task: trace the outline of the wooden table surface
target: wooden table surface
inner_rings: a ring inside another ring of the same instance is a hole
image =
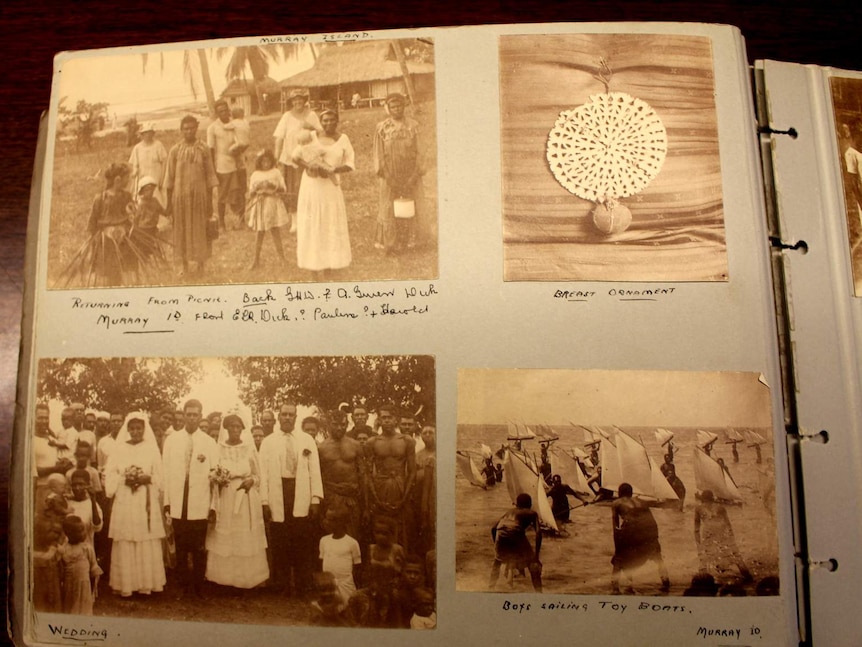
[[[0,501],[2,537],[0,552],[5,556],[10,441],[14,407],[22,296],[25,282],[23,269],[26,221],[39,115],[49,104],[53,56],[57,51],[238,36],[311,33],[442,25],[521,22],[652,20],[727,23],[739,26],[747,40],[749,60],[766,58],[862,70],[862,12],[859,3],[805,0],[780,3],[756,0],[682,2],[582,1],[533,3],[510,1],[463,3],[445,0],[432,3],[334,2],[316,4],[297,10],[302,3],[253,3],[243,0],[208,4],[218,8],[199,9],[183,3],[87,2],[42,2],[6,0],[0,9],[0,48],[4,69],[0,81],[2,113],[0,120],[0,275],[0,459]]]

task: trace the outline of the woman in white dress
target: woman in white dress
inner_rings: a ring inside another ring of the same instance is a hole
[[[155,126],[151,123],[146,123],[141,131],[141,141],[134,146],[128,162],[131,168],[131,177],[132,183],[131,190],[132,196],[138,196],[141,180],[145,177],[149,177],[155,180],[157,185],[154,196],[164,209],[167,204],[166,193],[163,187],[164,172],[168,156],[165,146],[155,138]]]
[[[320,118],[323,129],[321,136],[313,135],[310,142],[297,147],[293,154],[293,161],[304,169],[299,190],[297,209],[297,261],[300,268],[323,274],[314,278],[326,279],[325,273],[329,270],[341,269],[350,265],[352,259],[345,202],[341,186],[341,175],[354,170],[354,151],[347,135],[338,132],[338,116],[335,111],[327,110],[322,113]]]
[[[105,494],[113,499],[109,536],[113,540],[109,581],[111,589],[122,596],[129,596],[135,592],[146,594],[163,591],[166,581],[163,558],[162,540],[165,536],[159,496],[162,482],[162,463],[154,435],[149,426],[146,415],[140,412],[133,412],[127,416],[105,468]]]
[[[259,487],[259,472],[257,454],[251,434],[244,431],[245,427],[238,415],[227,415],[219,435],[218,446],[219,466],[211,473],[212,491],[212,508],[216,513],[216,522],[208,527],[206,540],[207,558],[206,578],[214,583],[248,589],[258,586],[269,578],[266,550],[267,546]]]

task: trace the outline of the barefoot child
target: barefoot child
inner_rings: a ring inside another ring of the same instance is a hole
[[[68,515],[63,522],[63,528],[69,543],[59,548],[63,573],[63,613],[92,616],[94,599],[93,591],[98,587],[98,577],[103,573],[97,563],[93,546],[86,541],[86,532],[84,524],[80,518],[74,515]]]
[[[249,180],[249,197],[246,212],[248,226],[256,232],[254,259],[250,269],[255,269],[259,266],[260,254],[265,233],[270,231],[279,259],[284,262],[284,255],[281,240],[280,229],[290,221],[283,198],[286,188],[282,175],[278,168],[272,151],[265,149],[258,154],[255,164],[256,169]]]
[[[101,531],[103,526],[101,508],[91,496],[91,478],[88,471],[78,468],[71,473],[70,479],[72,494],[72,499],[68,502],[70,514],[74,515],[81,520],[85,530],[85,540],[93,548],[95,533]]]
[[[333,575],[336,588],[344,605],[356,590],[354,573],[361,562],[360,548],[357,540],[346,533],[347,522],[347,516],[343,513],[331,509],[326,512],[325,523],[332,533],[321,538],[319,544],[319,555],[322,562],[322,571]]]

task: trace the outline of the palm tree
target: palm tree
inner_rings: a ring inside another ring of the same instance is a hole
[[[400,40],[392,40],[392,47],[401,70],[405,87],[410,105],[415,105],[415,92],[411,76],[408,68],[404,51]]]
[[[216,59],[221,60],[230,53],[226,71],[226,77],[228,81],[239,79],[246,82],[246,70],[251,71],[252,81],[260,109],[265,110],[265,103],[262,95],[264,81],[268,78],[270,62],[286,61],[299,58],[303,46],[299,44],[266,44],[266,45],[226,47],[216,49]],[[314,50],[312,46],[312,54]]]
[[[204,88],[210,115],[215,116],[215,96],[211,79],[207,57],[207,50],[203,49],[195,50],[183,50],[183,73],[184,77],[188,82],[193,95],[197,99],[199,93],[198,86],[195,78],[195,74],[191,52],[196,51],[198,55],[198,63],[200,70],[200,75]],[[148,58],[148,53],[144,52],[142,55],[142,68],[144,73],[146,73]],[[164,61],[164,52],[159,52],[160,72],[164,73],[165,62]]]

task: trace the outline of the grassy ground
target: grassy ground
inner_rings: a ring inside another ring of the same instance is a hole
[[[378,199],[377,181],[372,169],[372,144],[375,125],[386,116],[380,108],[349,110],[341,115],[340,130],[350,138],[356,153],[356,171],[345,175],[343,183],[353,258],[353,265],[330,276],[333,281],[356,281],[398,279],[428,279],[437,277],[436,119],[434,102],[426,102],[413,107],[410,116],[419,121],[430,170],[423,178],[426,197],[425,209],[434,224],[432,243],[397,257],[387,257],[373,247]],[[113,133],[94,140],[90,149],[77,152],[75,142],[59,141],[55,152],[48,257],[48,287],[57,287],[61,273],[87,238],[86,225],[93,199],[105,186],[99,171],[112,163],[127,161],[130,154],[123,133]],[[255,233],[238,224],[238,217],[228,214],[229,231],[213,242],[213,255],[203,276],[193,279],[177,277],[172,271],[163,272],[150,283],[162,285],[207,284],[312,281],[312,274],[296,267],[296,237],[283,230],[287,263],[279,263],[270,236],[265,239],[259,268],[253,271],[246,269],[253,258]],[[250,160],[260,149],[273,146],[272,134],[281,115],[272,115],[251,121],[251,145],[248,155]],[[179,130],[157,132],[157,137],[168,149],[180,139]],[[197,137],[204,140],[206,121],[202,121]],[[68,287],[82,287],[73,283]]]
[[[136,594],[126,598],[112,594],[107,586],[100,583],[100,592],[94,606],[94,615],[100,616],[177,621],[195,621],[212,623],[249,624],[298,626],[310,624],[311,608],[310,602],[288,597],[268,589],[257,589],[248,591],[206,583],[204,589],[206,599],[184,596],[177,585],[170,582],[164,592],[145,595]]]

